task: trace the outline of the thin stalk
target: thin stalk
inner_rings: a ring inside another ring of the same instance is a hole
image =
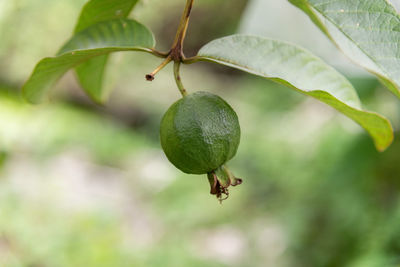
[[[171,47],[171,50],[167,53],[163,53],[150,49],[146,51],[160,57],[166,58],[164,62],[156,69],[150,74],[146,75],[146,80],[150,81],[154,80],[154,76],[170,62],[174,60],[174,75],[177,86],[183,97],[187,95],[187,93],[181,80],[180,73],[180,66],[182,62],[185,62],[185,57],[183,51],[183,45],[186,35],[189,23],[189,20],[194,1],[195,0],[187,0],[186,5],[179,24],[175,37],[174,41]]]
[[[192,56],[194,57],[184,58],[182,61],[183,64],[192,64],[198,62],[202,60],[201,58],[197,56]]]
[[[167,58],[170,54],[170,52],[162,52],[155,49],[149,48],[141,48],[136,51],[138,51],[145,52],[153,55],[160,58]]]
[[[194,1],[195,0],[187,0],[186,5],[179,24],[175,37],[172,47],[173,51],[176,47],[181,53],[183,46],[183,42],[185,38],[189,22],[189,20]]]
[[[150,53],[158,57],[162,58],[166,58],[171,54],[168,52],[162,52],[155,49],[150,49],[146,48],[145,47],[144,52],[146,52]]]
[[[172,59],[169,55],[152,73],[148,74],[145,76],[147,81],[153,81],[155,77],[155,75],[167,65],[168,65],[168,63],[172,61]]]
[[[174,62],[174,75],[177,86],[179,90],[183,97],[187,95],[187,92],[181,80],[180,73],[180,68],[181,62]]]

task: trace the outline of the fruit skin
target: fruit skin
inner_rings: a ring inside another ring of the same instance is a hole
[[[193,174],[203,174],[212,172],[221,166],[235,155],[240,141],[240,127],[237,115],[233,109],[219,96],[206,92],[201,91],[186,96],[174,103],[167,111],[161,121],[160,136],[162,147],[167,157],[177,168],[186,173]]]

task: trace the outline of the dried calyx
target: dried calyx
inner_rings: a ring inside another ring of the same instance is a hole
[[[215,170],[207,174],[211,189],[209,194],[215,195],[221,203],[229,197],[229,189],[228,191],[229,186],[236,186],[242,184],[242,179],[235,177],[224,164],[222,166]]]

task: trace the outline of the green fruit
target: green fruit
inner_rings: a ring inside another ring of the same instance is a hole
[[[236,154],[240,140],[240,128],[238,118],[234,110],[220,96],[205,92],[197,92],[186,96],[174,103],[165,114],[161,122],[160,137],[162,147],[168,159],[179,169],[186,173],[193,174],[208,174],[211,186],[211,193],[220,197],[222,193],[228,194],[226,188],[230,185],[240,184],[241,180],[236,179],[227,169],[224,164]]]
[[[240,128],[237,116],[234,110],[220,97],[206,92],[198,92],[184,97],[173,104],[168,110],[164,116],[161,123],[161,144],[169,160],[179,169],[186,173],[193,174],[204,174],[212,171],[216,169],[232,158],[236,153],[240,140]]]

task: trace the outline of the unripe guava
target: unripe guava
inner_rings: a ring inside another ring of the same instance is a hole
[[[211,193],[217,195],[220,199],[221,193],[227,194],[226,188],[230,185],[237,185],[242,181],[235,178],[227,169],[224,164],[232,158],[236,154],[240,141],[240,127],[237,115],[230,105],[219,96],[206,92],[200,91],[183,97],[172,105],[167,111],[164,116],[161,123],[160,133],[161,145],[166,155],[170,162],[183,172],[191,174],[208,174],[211,186]]]

